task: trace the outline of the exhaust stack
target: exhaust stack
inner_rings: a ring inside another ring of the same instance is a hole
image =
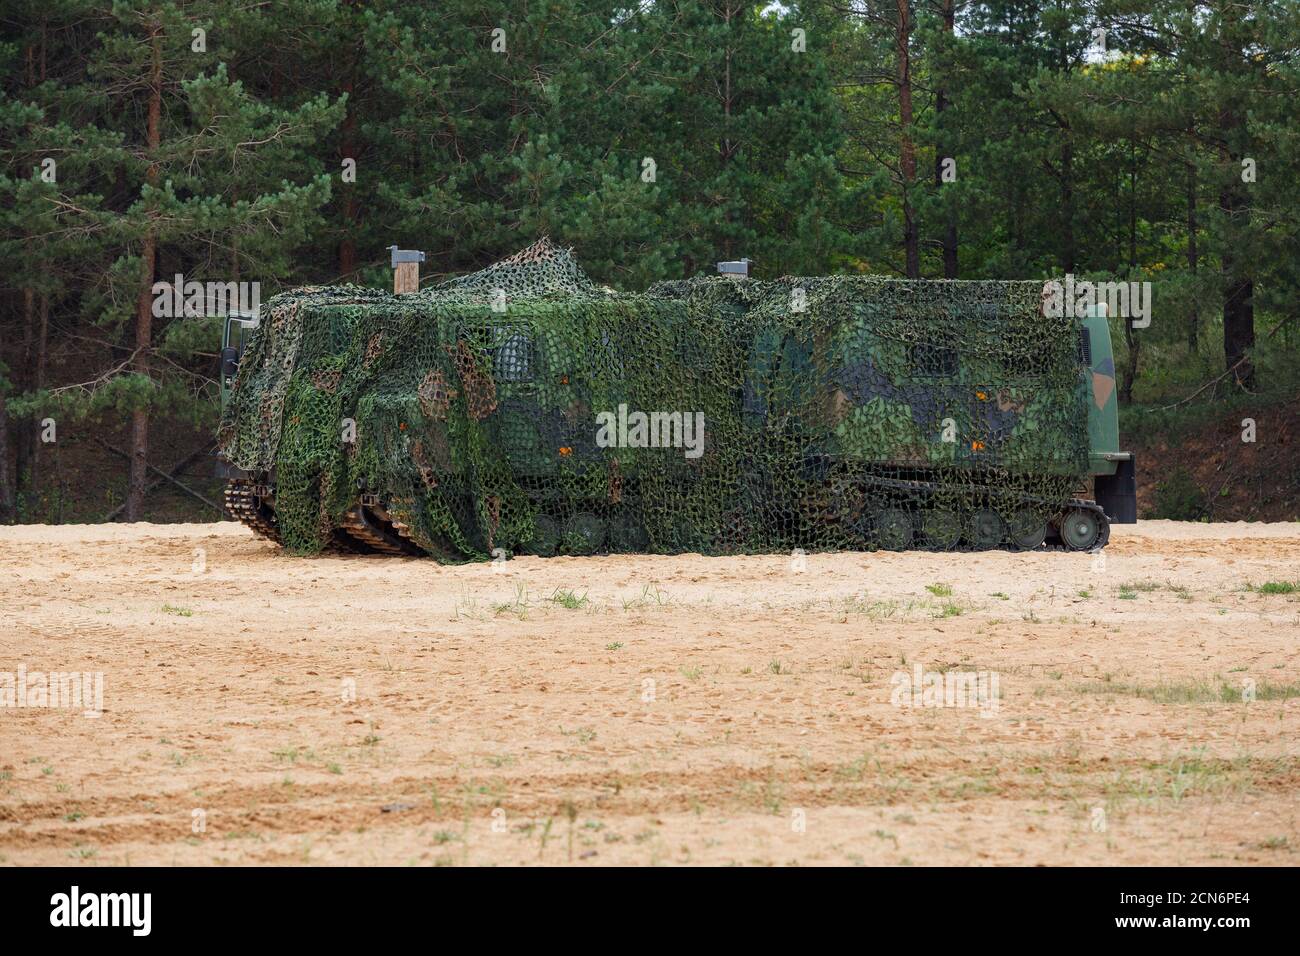
[[[403,250],[394,245],[389,247],[391,255],[391,266],[394,271],[394,293],[399,294],[416,292],[419,288],[419,263],[425,261],[426,256],[424,252],[413,250]]]

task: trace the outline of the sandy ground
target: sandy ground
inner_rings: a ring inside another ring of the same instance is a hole
[[[665,557],[523,558],[493,566],[443,567],[429,561],[353,557],[291,558],[234,524],[0,527],[0,693],[49,671],[103,673],[102,716],[71,707],[0,706],[0,862],[11,864],[1077,864],[1293,864],[1300,859],[1300,593],[1261,593],[1263,583],[1300,581],[1300,524],[1146,524],[1116,531],[1104,559],[1073,554],[850,554],[740,558]],[[921,682],[951,681],[952,698],[902,694],[919,667]]]

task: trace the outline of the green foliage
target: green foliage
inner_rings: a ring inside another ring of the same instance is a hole
[[[1289,594],[1300,591],[1300,583],[1287,581],[1283,582],[1278,582],[1270,581],[1260,585],[1255,589],[1258,593],[1265,594]]]
[[[1154,512],[1150,517],[1177,520],[1198,520],[1208,512],[1205,493],[1197,484],[1187,469],[1180,466],[1176,468],[1164,479],[1156,484]]]
[[[1035,280],[1067,273],[1154,282],[1156,311],[1147,330],[1111,320],[1123,402],[1172,404],[1225,368],[1225,301],[1233,284],[1248,281],[1257,335],[1248,353],[1264,392],[1293,394],[1300,383],[1295,223],[1300,220],[1300,151],[1294,107],[1300,87],[1300,5],[1282,0],[1203,5],[1176,0],[991,0],[953,4],[955,24],[944,26],[945,3],[903,5],[912,18],[900,24],[897,4],[743,3],[558,0],[521,6],[500,0],[339,3],[297,0],[247,6],[200,0],[9,0],[0,52],[0,339],[11,432],[30,440],[33,414],[124,414],[134,409],[190,417],[214,394],[215,334],[210,323],[158,316],[138,349],[141,289],[170,279],[259,282],[263,298],[308,284],[388,286],[387,246],[426,249],[425,284],[477,269],[547,234],[575,250],[596,282],[627,289],[708,273],[717,259],[751,257],[756,276],[904,273],[904,216],[915,220],[921,276],[942,277],[951,237],[961,278]],[[862,451],[907,437],[904,419],[877,407],[839,436]],[[912,118],[904,122],[898,50],[908,51]],[[149,143],[154,54],[159,64],[157,147]],[[1226,382],[1203,396],[1220,402],[1235,387]],[[1107,29],[1106,53],[1094,49],[1094,28]],[[954,160],[955,180],[939,178],[941,160]],[[55,182],[39,175],[47,160],[58,163]],[[144,275],[151,241],[156,267]],[[1258,174],[1243,183],[1243,160]]]

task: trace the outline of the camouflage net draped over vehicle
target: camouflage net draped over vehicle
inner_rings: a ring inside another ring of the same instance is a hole
[[[1076,320],[1043,316],[1040,283],[905,281],[866,276],[740,281],[721,277],[660,283],[639,295],[616,293],[590,282],[570,254],[544,241],[483,271],[405,296],[347,286],[303,289],[271,299],[244,357],[219,436],[228,459],[272,484],[279,537],[289,549],[308,554],[327,546],[363,494],[409,543],[444,560],[483,559],[498,549],[544,554],[625,551],[726,553],[907,547],[1036,546],[1088,473],[1086,408]]]

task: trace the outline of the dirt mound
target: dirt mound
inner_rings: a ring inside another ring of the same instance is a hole
[[[1138,499],[1140,515],[1214,520],[1279,521],[1300,521],[1300,399],[1252,410],[1218,415],[1214,420],[1194,429],[1157,430],[1124,437],[1124,445],[1138,454]]]

